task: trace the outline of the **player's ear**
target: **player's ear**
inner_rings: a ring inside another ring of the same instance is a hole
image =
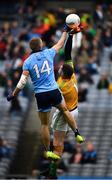
[[[64,66],[61,65],[58,71],[58,74],[61,75],[62,73],[62,67]]]

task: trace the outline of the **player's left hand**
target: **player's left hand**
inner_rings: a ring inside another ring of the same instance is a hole
[[[63,28],[63,32],[64,31],[69,33],[71,30],[71,28],[65,24]]]
[[[14,99],[14,97],[12,93],[10,93],[7,97],[7,101],[10,101]]]

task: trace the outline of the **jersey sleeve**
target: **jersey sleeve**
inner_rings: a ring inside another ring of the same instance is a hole
[[[51,48],[47,50],[49,51],[51,57],[54,58],[56,54],[56,52],[55,48]]]
[[[73,36],[71,35],[69,35],[65,45],[65,51],[64,49],[65,58],[65,62],[71,60],[73,58],[71,58],[72,44],[72,40]]]
[[[25,61],[23,65],[23,70],[25,70],[29,71],[29,65],[27,61]]]
[[[68,64],[72,67],[73,67],[73,63],[71,55],[72,47],[72,41],[73,35],[69,35],[65,45],[64,54],[64,63]]]

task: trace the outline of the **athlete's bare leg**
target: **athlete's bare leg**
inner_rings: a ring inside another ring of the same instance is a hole
[[[50,142],[50,136],[49,127],[49,123],[50,111],[48,112],[39,112],[39,116],[41,121],[41,136],[45,149],[45,157],[48,158],[53,159],[51,160],[56,160],[61,159],[59,158],[61,157],[56,154],[50,151],[49,152]]]
[[[47,151],[50,145],[50,136],[49,127],[49,123],[50,111],[48,112],[39,112],[39,116],[41,123],[41,137],[44,145],[46,149]]]
[[[64,146],[64,141],[66,134],[66,132],[65,131],[61,131],[55,130],[53,136],[54,134],[53,139],[53,145],[54,149],[53,152],[61,157],[63,152]]]
[[[75,134],[76,140],[76,141],[80,143],[84,142],[84,139],[80,134],[78,130],[76,121],[72,115],[67,108],[66,105],[65,101],[64,100],[57,106],[60,111],[62,112],[64,117],[68,124],[71,128]]]
[[[66,118],[65,119],[73,131],[74,131],[78,128],[77,127],[76,119],[75,121],[74,118],[69,111],[66,106],[66,104],[64,100],[56,107],[59,108],[59,110],[64,114],[62,115]]]

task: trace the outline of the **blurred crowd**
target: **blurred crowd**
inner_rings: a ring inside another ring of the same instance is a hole
[[[67,164],[83,164],[88,163],[93,164],[97,162],[97,153],[93,144],[91,141],[87,141],[85,145],[85,147],[84,147],[79,144],[75,144],[75,146],[71,145],[69,140],[66,140],[65,143],[64,154],[62,155],[67,157],[66,165]]]
[[[8,141],[4,139],[1,137],[0,138],[0,161],[2,157],[3,158],[10,158],[11,159],[13,155],[14,150],[8,142]]]
[[[71,164],[96,164],[98,156],[94,146],[93,142],[88,140],[82,147],[82,145],[77,143],[78,144],[72,144],[69,139],[70,138],[66,138],[64,144],[64,150],[62,158],[59,163],[57,171],[58,174],[60,175],[68,172],[69,166]],[[38,151],[39,153],[38,155],[36,151],[37,156],[35,156],[35,159],[33,165],[32,172],[32,176],[36,176],[36,177],[40,174],[45,175],[46,173],[46,169],[47,171],[50,163],[51,162],[47,159],[45,159],[42,152],[43,152],[43,147],[41,144]],[[51,148],[53,151],[53,144],[51,139]]]
[[[36,7],[36,0],[35,3],[24,6],[24,4],[19,4],[15,6],[16,16],[13,21],[3,21],[0,25],[0,86],[5,86],[5,96],[15,87],[20,77],[22,71],[22,67],[24,60],[30,55],[30,50],[28,44],[29,40],[33,37],[41,37],[44,42],[44,48],[50,47],[57,42],[61,35],[67,14],[74,13],[79,13],[74,9],[65,9],[61,7],[55,10],[54,9],[44,10],[40,12],[37,12]],[[104,88],[108,89],[109,85],[109,79],[112,78],[112,57],[110,57],[110,70],[109,74],[101,74],[100,70],[100,55],[104,46],[109,47],[112,45],[112,5],[98,4],[92,14],[80,12],[81,22],[85,28],[82,33],[77,34],[74,40],[73,52],[72,55],[75,67],[75,71],[78,77],[79,87],[79,102],[83,102],[86,101],[86,96],[88,92],[88,86],[94,83],[92,76],[96,74],[100,74],[101,79],[97,86],[98,89]],[[56,73],[59,67],[63,62],[64,58],[64,51],[65,50],[61,49],[55,60],[55,71]],[[21,108],[17,98],[15,101],[10,110],[11,112],[14,108],[17,110],[21,111]],[[25,96],[27,96],[27,86],[22,93]]]
[[[57,9],[51,9],[45,10],[38,12],[36,8],[37,4],[29,4],[25,7],[24,4],[20,4],[15,7],[16,17],[14,17],[13,21],[3,21],[0,25],[0,87],[5,87],[4,96],[5,96],[14,89],[20,77],[22,71],[22,67],[24,60],[30,55],[30,50],[28,44],[29,40],[33,37],[42,37],[44,44],[44,48],[50,47],[56,43],[59,39],[63,30],[63,24],[64,26],[66,16],[71,13],[79,13],[74,9],[64,9],[62,6]],[[110,65],[109,63],[110,71],[106,74],[101,72],[100,69],[101,60],[100,57],[102,52],[103,46],[108,48],[112,46],[112,5],[102,4],[98,4],[92,13],[80,12],[79,16],[81,17],[81,23],[84,27],[84,31],[76,35],[75,35],[73,48],[72,55],[73,58],[75,71],[78,78],[79,92],[79,102],[85,102],[87,97],[88,89],[89,86],[94,84],[93,75],[99,75],[99,81],[96,87],[98,90],[105,89],[112,93],[112,53],[110,56]],[[75,148],[68,142],[65,142],[65,148],[64,153],[69,153],[70,157],[67,163],[96,163],[97,159],[97,154],[92,143],[88,141],[86,149],[82,149],[81,145],[76,145]],[[55,59],[55,72],[56,76],[59,67],[64,61],[64,49],[61,49]],[[17,97],[12,103],[9,112],[17,111],[21,112],[21,106]],[[28,84],[27,84],[21,94],[23,96],[28,96]],[[62,162],[59,170],[67,171],[66,162]],[[4,156],[9,156],[9,149]],[[0,154],[1,156],[2,151],[1,149]]]

